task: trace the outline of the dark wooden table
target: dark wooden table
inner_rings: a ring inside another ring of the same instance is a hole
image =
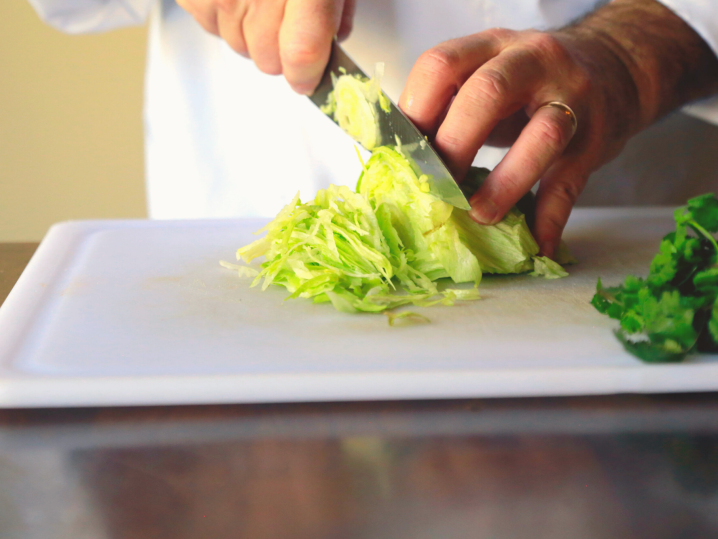
[[[77,409],[0,410],[0,539],[137,539],[299,539],[602,538],[679,539],[718,538],[718,395],[714,394],[437,401]],[[36,246],[29,244],[0,244],[0,302],[4,299]]]

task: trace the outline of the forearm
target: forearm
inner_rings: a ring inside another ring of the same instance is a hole
[[[630,131],[635,132],[646,127],[664,115],[686,103],[718,92],[718,58],[698,34],[678,16],[655,0],[614,0],[579,22],[558,32],[577,44],[578,51],[593,56],[595,47],[603,47],[604,51],[597,56],[605,56],[610,70],[621,71],[630,76],[630,81],[625,81],[625,91],[631,94],[637,108],[635,118],[625,118],[631,125]]]

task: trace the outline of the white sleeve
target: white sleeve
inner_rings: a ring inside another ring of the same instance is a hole
[[[70,34],[100,32],[126,26],[139,25],[144,23],[151,7],[155,0],[28,0],[43,21],[56,29]]]
[[[657,0],[683,19],[702,38],[718,57],[718,1],[714,0]],[[718,95],[684,107],[684,112],[704,120],[718,125]]]

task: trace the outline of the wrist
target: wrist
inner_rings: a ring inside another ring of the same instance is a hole
[[[598,116],[603,122],[600,131],[605,133],[608,140],[624,140],[634,135],[650,124],[646,93],[633,75],[623,51],[613,38],[602,29],[589,25],[578,24],[560,30],[554,33],[574,59],[586,72],[588,80],[593,81],[588,96],[591,102],[586,105],[599,112]],[[600,126],[592,126],[593,130]],[[607,85],[604,81],[610,81]]]
[[[600,80],[609,80],[612,84],[606,84],[607,90],[615,94],[628,92],[620,99],[633,107],[630,134],[634,134],[673,110],[692,100],[710,95],[718,90],[718,59],[698,34],[673,12],[655,0],[614,0],[579,22],[562,30],[569,36],[575,36],[577,48],[591,61],[598,64]]]

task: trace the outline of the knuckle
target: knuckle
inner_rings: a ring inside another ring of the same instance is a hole
[[[460,134],[448,132],[443,132],[439,135],[437,135],[436,143],[443,149],[447,149],[451,152],[455,152],[457,148],[458,149],[462,148],[466,145],[467,141],[466,137],[460,135]]]
[[[481,69],[474,74],[471,80],[471,84],[467,84],[467,97],[471,100],[479,104],[492,104],[504,101],[510,93],[510,84],[505,74],[496,69]]]
[[[593,82],[591,78],[588,73],[584,69],[580,69],[573,78],[574,88],[575,93],[580,96],[585,96],[593,94]]]
[[[553,196],[561,200],[571,207],[575,204],[582,190],[583,181],[572,181],[567,179],[554,182],[552,185]],[[562,229],[565,223],[561,223],[561,227]]]
[[[498,27],[488,29],[481,33],[490,38],[492,38],[498,41],[503,42],[508,40],[515,36],[517,33],[516,31]]]
[[[458,90],[460,83],[460,65],[461,59],[458,51],[452,47],[442,44],[423,53],[419,58],[416,64],[416,67],[421,76],[433,81],[448,81],[449,85],[454,86],[454,91]]]
[[[527,39],[527,45],[531,48],[533,53],[540,59],[546,61],[551,61],[564,60],[566,57],[566,51],[562,43],[556,37],[549,33],[543,32],[534,32]]]
[[[516,198],[518,199],[520,194],[524,193],[525,189],[522,189],[522,185],[519,178],[513,174],[505,174],[500,177],[501,188],[504,193],[508,193],[517,194]]]
[[[540,140],[542,144],[547,145],[556,151],[562,150],[568,143],[570,139],[570,134],[566,129],[554,121],[550,121],[547,119],[537,119],[536,131],[536,135]]]
[[[440,45],[425,52],[419,57],[419,64],[422,68],[422,70],[438,78],[443,77],[454,77],[460,60],[458,52],[452,48]]]
[[[319,41],[312,39],[301,39],[284,47],[281,52],[281,59],[282,63],[295,67],[302,67],[311,66],[321,61],[324,53],[324,48]]]
[[[562,215],[552,212],[543,216],[545,230],[541,239],[544,240],[552,239],[555,237],[560,237],[566,224],[567,218],[565,220]]]

